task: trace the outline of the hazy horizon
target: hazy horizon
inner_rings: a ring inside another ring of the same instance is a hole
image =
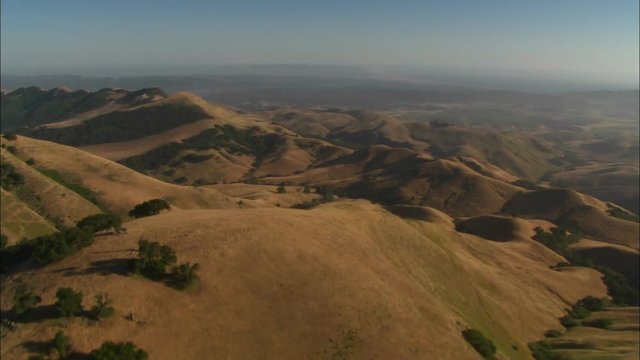
[[[485,79],[505,78],[516,88],[530,82],[550,81],[552,89],[567,81],[566,90],[591,89],[613,90],[638,88],[638,1],[625,1],[605,4],[597,1],[568,1],[548,3],[517,3],[496,0],[480,3],[471,1],[390,3],[376,2],[324,2],[320,5],[283,1],[260,2],[188,1],[179,5],[166,1],[142,1],[131,4],[120,1],[99,4],[73,0],[57,3],[42,1],[21,2],[9,0],[2,2],[2,75],[53,75],[68,74],[88,76],[207,75],[225,67],[248,68],[254,67],[301,66],[369,69],[371,73],[387,77],[425,77],[444,74],[481,82]]]

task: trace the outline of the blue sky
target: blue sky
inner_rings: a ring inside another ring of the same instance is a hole
[[[525,71],[532,74],[572,73],[606,79],[638,78],[638,0],[504,0],[392,1],[284,1],[212,1],[116,0],[104,1],[82,0],[2,0],[1,59],[3,73],[79,73],[102,67],[153,65],[297,63],[314,64],[387,64],[448,67],[469,70]]]

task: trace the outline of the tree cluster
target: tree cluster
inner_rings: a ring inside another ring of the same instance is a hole
[[[467,329],[462,332],[464,338],[484,359],[489,360],[495,360],[496,348],[493,342],[489,339],[484,336],[480,331],[473,329]]]
[[[154,199],[142,203],[135,206],[129,213],[130,216],[137,218],[150,216],[157,215],[160,211],[165,210],[170,210],[170,206],[165,200],[161,199]]]
[[[139,274],[143,275],[152,279],[159,279],[167,274],[167,268],[177,262],[177,257],[175,252],[170,246],[162,244],[158,242],[151,242],[140,238],[138,250],[138,257],[134,263],[134,271]],[[177,288],[184,289],[189,287],[199,280],[197,272],[200,268],[199,264],[186,262],[178,265],[171,268],[171,281]]]
[[[117,233],[119,233],[123,230],[122,225],[120,218],[114,215],[110,214],[94,214],[96,215],[91,215],[84,218],[77,223],[78,228],[91,233],[94,233],[107,230],[112,229]]]

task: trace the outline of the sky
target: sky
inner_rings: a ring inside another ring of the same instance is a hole
[[[506,0],[386,1],[366,0],[278,1],[122,0],[1,0],[1,58],[2,74],[73,74],[90,75],[94,72],[115,72],[135,69],[143,76],[146,68],[186,69],[195,65],[244,64],[402,65],[417,67],[443,67],[467,71],[516,73],[534,76],[538,74],[582,77],[609,82],[637,82],[639,74],[639,0]]]

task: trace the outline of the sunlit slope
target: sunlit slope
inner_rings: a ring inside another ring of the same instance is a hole
[[[54,265],[8,277],[2,289],[2,311],[9,309],[14,288],[20,281],[33,285],[43,298],[43,305],[52,304],[57,287],[70,286],[84,292],[87,298],[106,290],[114,300],[117,315],[94,326],[75,318],[64,328],[77,351],[87,352],[105,340],[132,341],[148,351],[153,359],[199,359],[203,358],[240,359],[324,359],[336,354],[331,339],[341,347],[355,339],[351,359],[481,359],[463,339],[460,332],[469,326],[480,330],[495,342],[500,353],[510,359],[530,359],[525,342],[540,338],[545,330],[558,326],[558,319],[567,305],[586,295],[604,296],[605,292],[599,273],[587,268],[567,268],[562,271],[551,270],[548,263],[534,258],[545,248],[528,249],[459,234],[448,227],[419,220],[405,220],[363,200],[333,202],[312,210],[268,209],[202,210],[175,211],[126,223],[127,235],[98,237],[93,245]],[[157,282],[121,274],[141,237],[174,246],[180,261],[198,262],[202,266],[200,287],[183,293]],[[2,356],[8,358],[25,357],[24,342],[49,340],[57,330],[47,321],[25,325],[3,339]],[[136,323],[122,318],[129,313],[135,314]]]
[[[94,192],[96,196],[109,210],[121,213],[128,211],[135,205],[144,201],[155,198],[164,198],[177,208],[207,208],[231,206],[234,202],[215,190],[169,184],[141,174],[116,163],[75,148],[50,142],[18,136],[17,140],[11,142],[25,158],[33,158],[39,166],[55,170],[62,174],[75,178],[83,186]]]
[[[54,225],[49,221],[31,209],[23,202],[18,199],[10,192],[0,189],[0,225],[2,234],[7,236],[8,244],[13,244],[25,238],[29,239],[52,233],[57,231]]]
[[[36,162],[32,167],[2,147],[0,151],[3,163],[9,164],[14,167],[16,172],[24,176],[24,184],[11,191],[19,193],[19,198],[41,216],[52,222],[67,226],[74,226],[76,222],[89,215],[101,213],[101,209],[80,195],[37,170],[38,169],[46,170],[55,169],[44,163]],[[23,153],[19,148],[18,155],[27,159],[35,158],[31,154]],[[7,141],[3,139],[2,144],[14,145],[19,141]],[[11,215],[3,213],[3,222],[5,217]],[[49,155],[56,156],[55,152]]]

